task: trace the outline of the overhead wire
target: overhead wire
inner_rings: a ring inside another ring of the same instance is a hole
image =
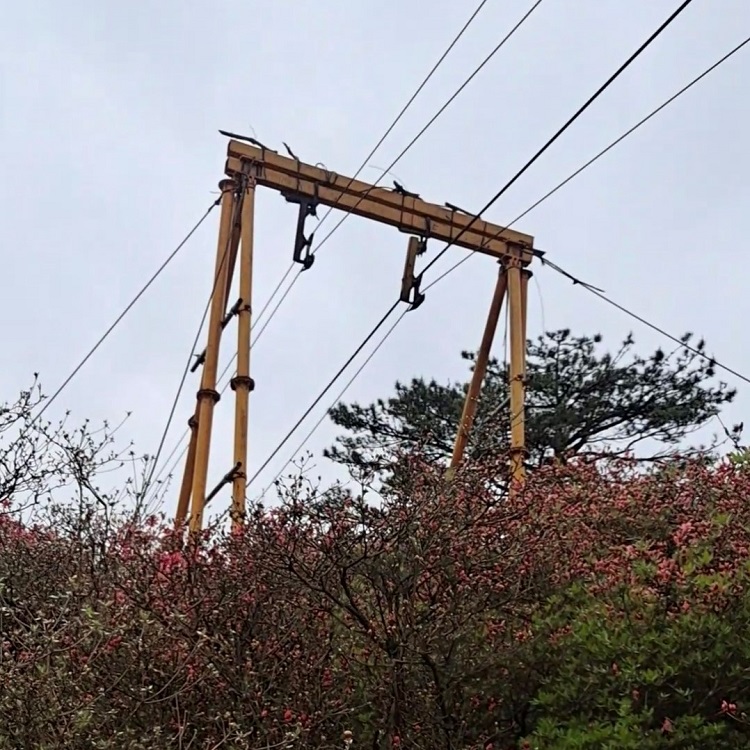
[[[362,372],[384,344],[410,310],[405,309],[383,336],[332,401],[287,460],[270,483],[261,493],[261,499],[268,491],[281,477],[284,471],[295,459],[329,415],[330,411],[339,403]],[[507,319],[506,315],[505,340],[507,353]],[[505,366],[507,368],[507,355]]]
[[[707,361],[712,365],[725,371],[750,385],[750,377],[723,363],[700,349],[689,344],[687,339],[675,336],[664,329],[607,296],[603,291],[582,280],[553,262],[542,257],[543,265],[550,268],[570,281],[575,285],[583,288],[632,318],[675,343],[680,347],[688,350]]]
[[[400,315],[364,360],[349,380],[337,395],[303,439],[299,446],[294,450],[287,461],[278,472],[273,480],[261,493],[261,498],[278,481],[286,468],[302,450],[328,416],[330,412],[335,406],[345,395],[351,386],[387,340],[409,310],[408,309],[403,311]]]
[[[71,372],[50,398],[45,401],[42,407],[33,418],[32,424],[36,422],[54,402],[129,312],[177,255],[220,202],[221,198],[218,198],[204,213],[198,221],[190,230],[123,310]]]
[[[507,229],[514,225],[543,203],[623,141],[689,90],[750,43],[750,37],[747,37],[683,87],[601,150],[521,213],[517,216],[507,225],[503,229]],[[423,291],[425,291],[451,273],[473,256],[474,253],[469,252],[437,278]]]
[[[282,440],[251,478],[247,482],[248,486],[257,478],[284,446],[302,423],[338,380],[352,362],[356,358],[399,305],[400,300],[396,300],[371,331],[356,348],[350,356],[298,420],[286,434]]]
[[[541,285],[537,277],[534,277],[534,279],[539,305],[540,313],[541,331],[547,331],[545,309],[544,297]]]
[[[670,15],[583,104],[524,165],[487,203],[442,249],[423,269],[422,274],[426,273],[481,217],[567,130],[678,17],[691,4],[692,0],[684,0]],[[399,304],[400,300],[396,301],[389,309],[345,363],[327,384],[311,405],[297,422],[286,434],[270,455],[247,483],[248,488],[288,441],[304,420],[330,389],[372,337],[376,334]]]
[[[197,348],[210,306],[210,296],[209,301],[206,306],[202,316],[195,336],[172,403],[171,408],[156,451],[153,457],[150,459],[151,463],[150,469],[144,481],[140,495],[143,499],[154,481],[154,474],[157,466],[176,412],[177,407]]]

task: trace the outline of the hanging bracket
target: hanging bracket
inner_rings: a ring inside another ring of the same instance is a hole
[[[424,302],[425,296],[420,290],[422,279],[422,274],[415,275],[416,259],[426,251],[427,237],[409,237],[403,277],[401,287],[400,300],[410,305],[410,309],[414,310]]]
[[[312,216],[317,218],[317,210],[318,202],[316,185],[316,195],[312,197],[293,193],[282,193],[287,202],[299,205],[294,248],[293,260],[303,266],[303,270],[307,270],[313,265],[314,255],[310,252],[314,236],[314,230],[309,236],[305,236],[305,225],[307,217]]]

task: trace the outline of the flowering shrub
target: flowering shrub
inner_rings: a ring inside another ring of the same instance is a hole
[[[677,748],[692,747],[747,748],[750,725],[746,714],[750,696],[750,653],[742,633],[750,616],[749,578],[744,570],[740,580],[718,573],[705,587],[745,585],[737,597],[720,607],[691,591],[679,611],[671,611],[662,599],[624,590],[598,600],[580,588],[555,601],[535,625],[546,638],[547,672],[534,699],[534,719],[527,746],[540,749],[595,748]],[[548,638],[552,631],[565,629],[557,639]]]
[[[743,633],[750,618],[750,506],[750,473],[729,463],[713,467],[697,464],[632,477],[619,466],[602,474],[593,467],[579,467],[556,477],[568,490],[538,498],[535,523],[544,526],[559,519],[547,550],[557,566],[550,578],[563,585],[538,608],[533,625],[539,646],[535,656],[544,661],[528,716],[526,748],[622,748],[747,747],[750,735],[750,651]]]
[[[339,488],[322,493],[300,480],[288,488],[277,508],[253,507],[241,534],[207,531],[201,539],[185,540],[159,517],[120,507],[83,469],[73,475],[76,502],[64,496],[31,515],[25,512],[29,481],[21,493],[9,491],[0,516],[0,750],[23,748],[345,748],[422,749],[747,747],[750,659],[745,633],[749,617],[750,475],[742,462],[674,464],[639,473],[624,462],[580,462],[536,471],[524,491],[509,498],[493,483],[498,467],[473,465],[450,480],[419,457],[406,457],[402,479],[374,502]],[[97,467],[74,453],[80,467]]]

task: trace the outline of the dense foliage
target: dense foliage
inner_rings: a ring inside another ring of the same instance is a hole
[[[28,401],[1,412],[11,440],[1,445],[3,499],[0,525],[0,750],[218,748],[489,750],[519,749],[737,748],[750,746],[750,651],[744,634],[750,613],[750,473],[747,461],[659,463],[645,472],[629,461],[579,459],[534,471],[524,492],[509,498],[493,482],[504,463],[471,462],[447,484],[440,465],[416,453],[401,456],[401,479],[378,495],[335,488],[323,492],[298,478],[273,510],[254,506],[242,534],[228,535],[215,528],[190,544],[146,508],[138,481],[123,497],[101,490],[101,470],[136,457],[111,453],[111,437],[31,422]]]
[[[668,354],[659,349],[647,358],[637,354],[631,335],[614,352],[602,351],[601,336],[574,336],[568,329],[546,333],[528,344],[526,432],[530,469],[553,457],[563,462],[574,455],[601,451],[605,445],[610,452],[633,453],[637,448],[641,456],[652,457],[674,454],[687,435],[706,424],[736,393],[724,384],[713,382],[715,367],[705,356],[705,342],[697,341],[688,348],[681,346]],[[394,454],[418,448],[427,458],[437,461],[450,458],[468,383],[444,383],[416,378],[407,384],[397,383],[394,395],[369,405],[339,404],[331,412],[332,421],[344,431],[326,455],[360,472],[379,474],[393,466]],[[509,422],[507,365],[494,359],[489,366],[469,446],[469,454],[473,460],[494,459],[508,449]],[[473,362],[474,356],[464,352],[463,359]],[[693,337],[686,333],[682,340],[686,345]]]

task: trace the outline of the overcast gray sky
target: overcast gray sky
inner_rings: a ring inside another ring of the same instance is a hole
[[[270,0],[129,0],[29,0],[4,4],[0,22],[0,235],[4,274],[0,316],[5,321],[0,376],[3,400],[10,399],[39,371],[47,394],[52,392],[209,205],[223,170],[225,143],[217,128],[251,133],[275,148],[284,140],[305,160],[351,175],[478,3],[472,1]],[[519,224],[553,260],[677,335],[688,329],[705,336],[717,359],[750,373],[750,354],[743,342],[750,306],[746,276],[750,153],[748,149],[750,50],[742,52]],[[478,210],[678,4],[676,0],[544,0],[519,32],[393,170],[402,182],[428,199]],[[251,470],[260,463],[398,294],[406,238],[393,229],[351,217],[322,249],[314,268],[302,277],[252,353],[256,387],[251,406]],[[210,288],[218,217],[217,210],[48,412],[115,421],[134,411],[125,431],[143,453],[155,450]],[[750,6],[745,0],[698,0],[485,216],[499,224],[509,220],[748,34]],[[426,304],[405,319],[348,394],[362,401],[390,393],[394,380],[423,375],[446,379],[464,377],[459,351],[478,344],[496,272],[492,260],[476,256],[429,293]],[[491,0],[361,176],[373,181],[529,7],[532,0]],[[566,325],[581,333],[601,332],[613,345],[632,329],[644,354],[663,342],[658,336],[547,269],[537,269],[530,297],[529,336]],[[271,191],[258,191],[254,307],[261,307],[290,262],[296,210]],[[231,467],[232,399],[227,395],[218,406],[211,483]],[[166,450],[171,450],[192,410],[197,382],[194,375],[186,388]],[[749,412],[750,387],[725,376],[740,392],[727,417],[737,422]],[[270,479],[305,433],[304,427],[257,482]],[[335,435],[326,425],[309,446],[317,452]],[[434,270],[435,275],[463,254],[456,248]],[[222,367],[234,348],[233,327],[222,352]]]

